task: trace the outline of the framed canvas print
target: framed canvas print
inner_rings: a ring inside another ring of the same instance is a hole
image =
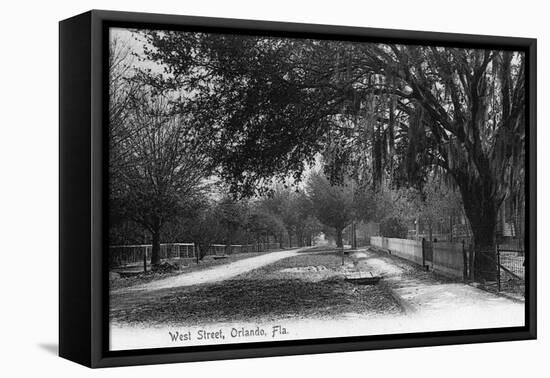
[[[60,356],[95,367],[528,339],[536,338],[536,185],[535,170],[536,43],[534,39],[405,31],[103,11],[92,11],[60,22]]]

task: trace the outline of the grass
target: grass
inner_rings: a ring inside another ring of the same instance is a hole
[[[205,324],[213,322],[246,321],[268,321],[286,318],[333,318],[346,313],[358,313],[368,315],[399,313],[401,309],[394,299],[383,287],[354,285],[344,280],[341,258],[337,252],[322,252],[313,254],[302,254],[287,258],[231,279],[217,283],[146,292],[134,292],[111,296],[110,321],[126,323],[167,324]],[[313,271],[292,272],[292,268],[305,268],[318,267]]]

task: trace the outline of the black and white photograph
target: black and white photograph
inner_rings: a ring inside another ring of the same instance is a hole
[[[279,0],[275,1],[231,0],[88,0],[56,2],[29,0],[3,3],[0,159],[2,163],[0,193],[1,266],[0,377],[23,377],[168,378],[346,378],[350,377],[459,378],[538,378],[547,369],[550,340],[548,287],[550,204],[550,132],[547,103],[550,98],[550,21],[543,1],[467,0],[446,4],[436,0],[359,1]]]
[[[108,249],[108,345],[110,351],[337,338],[520,327],[526,326],[526,262],[529,258],[526,179],[528,133],[527,100],[527,62],[525,51],[493,47],[402,43],[393,40],[361,41],[256,33],[160,28],[110,27],[108,31],[108,190]]]

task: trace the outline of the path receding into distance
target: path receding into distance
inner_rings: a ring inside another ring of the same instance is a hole
[[[174,288],[201,284],[221,281],[229,279],[239,275],[275,262],[285,258],[291,257],[297,254],[306,248],[297,249],[267,253],[259,256],[248,258],[198,271],[186,273],[184,272],[179,275],[170,277],[147,283],[119,289],[111,292],[111,294],[119,294],[134,291],[150,291],[170,288]]]
[[[151,326],[140,324],[110,323],[110,350],[118,350],[171,347],[175,345],[168,333],[179,327],[195,335],[201,330],[222,330],[228,337],[223,340],[216,340],[216,344],[256,342],[261,341],[310,339],[333,337],[430,332],[523,326],[525,322],[524,304],[490,293],[460,282],[440,280],[430,273],[417,274],[408,272],[410,264],[388,255],[366,251],[350,258],[359,260],[357,267],[365,274],[381,275],[383,283],[394,295],[404,309],[402,314],[372,316],[360,313],[343,313],[339,318],[314,318],[302,319],[297,317],[275,320],[225,321],[208,324],[189,324],[183,319],[181,324],[172,324],[161,326]],[[201,271],[188,273],[117,291],[148,290],[188,286],[224,280],[297,254],[299,249],[275,252],[234,262]],[[261,337],[242,337],[237,340],[229,336],[234,328],[253,330],[258,327],[266,330],[266,335]],[[212,340],[194,338],[189,341],[182,342],[177,346],[212,345]],[[274,338],[272,332],[275,326],[284,326],[288,333]]]

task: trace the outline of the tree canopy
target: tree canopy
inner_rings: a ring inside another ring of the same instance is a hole
[[[156,63],[159,69],[142,68],[136,76],[157,93],[171,99],[172,113],[184,118],[192,117],[192,132],[195,139],[205,141],[211,172],[226,182],[234,196],[250,197],[272,188],[273,179],[285,180],[291,175],[294,183],[301,182],[306,165],[314,163],[317,156],[323,155],[324,172],[330,183],[338,186],[351,176],[358,186],[380,188],[386,181],[394,185],[422,189],[430,177],[441,176],[460,191],[465,212],[474,232],[475,244],[481,248],[488,248],[494,241],[497,212],[506,197],[519,195],[524,188],[525,136],[525,57],[523,52],[438,46],[420,46],[385,43],[367,43],[229,34],[147,30],[139,33],[144,46],[142,60]],[[292,220],[286,219],[285,228],[292,228]]]

